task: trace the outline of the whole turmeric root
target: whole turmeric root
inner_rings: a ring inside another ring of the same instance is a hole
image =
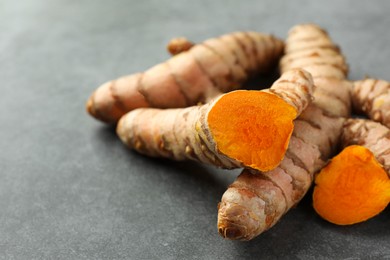
[[[366,79],[354,82],[354,86],[352,94],[353,106],[356,112],[365,114],[371,119],[375,121],[380,122],[390,128],[390,82],[383,80],[374,79],[370,78],[366,78]]]
[[[252,75],[265,72],[277,62],[283,51],[283,42],[275,37],[255,32],[237,32],[208,40],[200,44],[193,45],[189,41],[182,39],[171,42],[168,48],[172,54],[177,54],[168,60],[149,69],[143,73],[139,73],[117,79],[106,83],[101,86],[92,94],[87,103],[87,111],[96,118],[108,123],[116,123],[122,115],[134,109],[142,107],[169,108],[187,107],[206,102],[221,94],[238,88]]]
[[[380,124],[369,120],[359,119],[348,119],[345,124],[342,138],[344,149],[340,154],[333,158],[331,162],[320,172],[316,178],[313,196],[313,206],[317,213],[327,221],[340,225],[348,225],[358,223],[373,217],[380,213],[390,203],[390,129]]]
[[[222,95],[214,101],[204,105],[180,109],[155,109],[147,108],[134,110],[122,117],[117,126],[117,132],[122,141],[130,147],[143,154],[171,158],[177,160],[192,159],[226,168],[249,167],[264,171],[270,170],[276,167],[284,157],[293,129],[293,121],[307,106],[311,101],[313,89],[313,85],[310,74],[301,70],[292,70],[282,75],[269,90],[259,91],[249,91],[239,90]]]
[[[348,71],[348,67],[339,49],[331,40],[326,32],[318,26],[311,24],[304,24],[293,27],[290,31],[286,42],[285,53],[280,62],[281,71],[285,73],[294,68],[304,69],[312,74],[314,83],[316,87],[313,103],[295,121],[295,127],[285,157],[278,167],[268,172],[245,171],[234,181],[223,195],[218,209],[218,231],[224,238],[244,240],[250,240],[271,227],[292,207],[301,200],[311,185],[314,175],[334,153],[340,138],[343,123],[350,114],[350,92],[351,84],[345,80]]]

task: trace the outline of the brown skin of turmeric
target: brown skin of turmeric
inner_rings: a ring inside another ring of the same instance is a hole
[[[168,44],[168,50],[175,55],[165,62],[157,65],[141,73],[132,74],[106,83],[101,86],[92,94],[87,102],[86,108],[90,115],[106,123],[115,123],[126,113],[137,108],[153,107],[158,108],[177,108],[191,106],[207,102],[223,93],[237,89],[252,75],[266,72],[276,64],[282,54],[284,45],[282,41],[273,36],[254,32],[237,32],[210,39],[200,44],[192,45],[187,39],[177,39]]]
[[[167,44],[167,48],[168,52],[172,55],[176,55],[185,51],[187,51],[192,48],[195,44],[184,37],[177,37],[179,38],[175,38],[171,39],[169,43]]]
[[[316,87],[313,103],[294,121],[295,126],[285,158],[277,168],[268,172],[257,172],[245,170],[230,186],[222,197],[218,212],[218,231],[226,239],[250,240],[272,227],[284,214],[301,200],[311,185],[315,174],[335,152],[339,142],[343,123],[350,114],[350,95],[351,83],[345,80],[348,70],[345,60],[339,49],[331,40],[327,33],[317,25],[309,24],[303,24],[293,27],[290,31],[286,42],[285,53],[280,62],[280,66],[282,73],[294,68],[304,69],[312,74],[314,83]]]
[[[367,78],[362,80],[353,82],[354,86],[352,93],[352,97],[354,110],[358,113],[362,113],[366,115],[371,119],[375,121],[379,122],[386,126],[390,128],[390,82],[383,80],[375,79],[371,78]]]
[[[122,117],[117,126],[117,134],[125,144],[141,153],[149,156],[170,158],[176,160],[192,159],[224,168],[248,167],[266,172],[276,167],[284,157],[294,127],[293,121],[308,105],[312,99],[313,85],[310,74],[301,70],[292,70],[285,73],[273,85],[269,90],[257,91],[238,90],[222,95],[214,101],[201,106],[197,106],[181,109],[155,109],[147,108],[134,110]]]

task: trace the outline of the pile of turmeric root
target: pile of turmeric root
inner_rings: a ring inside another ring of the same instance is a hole
[[[94,117],[104,122],[117,125],[117,135],[129,147],[146,156],[169,158],[175,160],[194,160],[227,169],[243,168],[242,172],[224,193],[218,207],[218,231],[225,239],[250,240],[272,227],[290,209],[300,201],[314,182],[313,203],[315,211],[327,221],[340,225],[347,225],[362,222],[378,214],[385,209],[390,201],[390,83],[384,80],[368,78],[358,81],[348,81],[348,65],[340,49],[331,39],[325,30],[314,24],[301,24],[291,28],[285,41],[271,35],[254,32],[236,32],[195,44],[184,38],[173,39],[168,45],[168,50],[173,56],[165,62],[157,65],[144,72],[123,77],[103,84],[92,94],[87,103],[87,111]],[[249,78],[269,73],[279,65],[280,77],[269,89],[255,90],[242,90],[243,85]],[[364,116],[356,118],[357,113]]]

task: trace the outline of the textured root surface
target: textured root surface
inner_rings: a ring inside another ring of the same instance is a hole
[[[168,49],[174,56],[165,62],[152,67],[144,72],[121,78],[121,79],[108,82],[99,87],[89,99],[87,103],[87,111],[96,118],[109,123],[116,123],[122,115],[136,108],[142,107],[169,108],[187,107],[206,102],[225,92],[237,89],[252,75],[266,72],[275,65],[282,54],[284,45],[282,41],[270,35],[253,32],[238,32],[211,39],[195,45],[183,38],[175,39],[168,45]]]
[[[345,80],[348,73],[348,65],[338,46],[332,42],[327,32],[318,26],[313,24],[304,24],[293,27],[290,31],[286,41],[285,54],[281,59],[280,64],[280,70],[284,72],[294,68],[298,68],[303,69],[311,73],[314,82],[316,86],[316,90],[314,93],[314,103],[331,115],[347,117],[350,116],[351,106],[350,97],[353,84]]]
[[[375,121],[380,122],[390,128],[390,82],[384,80],[380,80],[369,78],[363,80],[354,82],[354,86],[352,95],[353,105],[356,112],[365,114],[371,119]]]

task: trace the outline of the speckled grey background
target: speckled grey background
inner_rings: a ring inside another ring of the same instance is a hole
[[[172,36],[185,36],[195,41],[237,30],[253,30],[270,33],[285,38],[289,28],[300,22],[315,22],[326,28],[334,39],[342,48],[351,66],[351,79],[358,79],[368,75],[390,80],[390,32],[390,1],[356,1],[352,0],[312,1],[235,1],[231,0],[197,1],[176,1],[30,0],[23,1],[1,0],[0,6],[0,259],[283,259],[390,259],[390,213],[388,209],[376,218],[355,226],[339,227],[327,223],[314,214],[309,195],[273,228],[251,242],[226,241],[219,236],[216,228],[217,204],[227,186],[237,175],[239,171],[223,171],[189,162],[180,163],[146,158],[128,150],[118,141],[112,128],[106,127],[85,114],[84,104],[90,93],[102,82],[126,74],[143,70],[169,57],[164,46]]]

